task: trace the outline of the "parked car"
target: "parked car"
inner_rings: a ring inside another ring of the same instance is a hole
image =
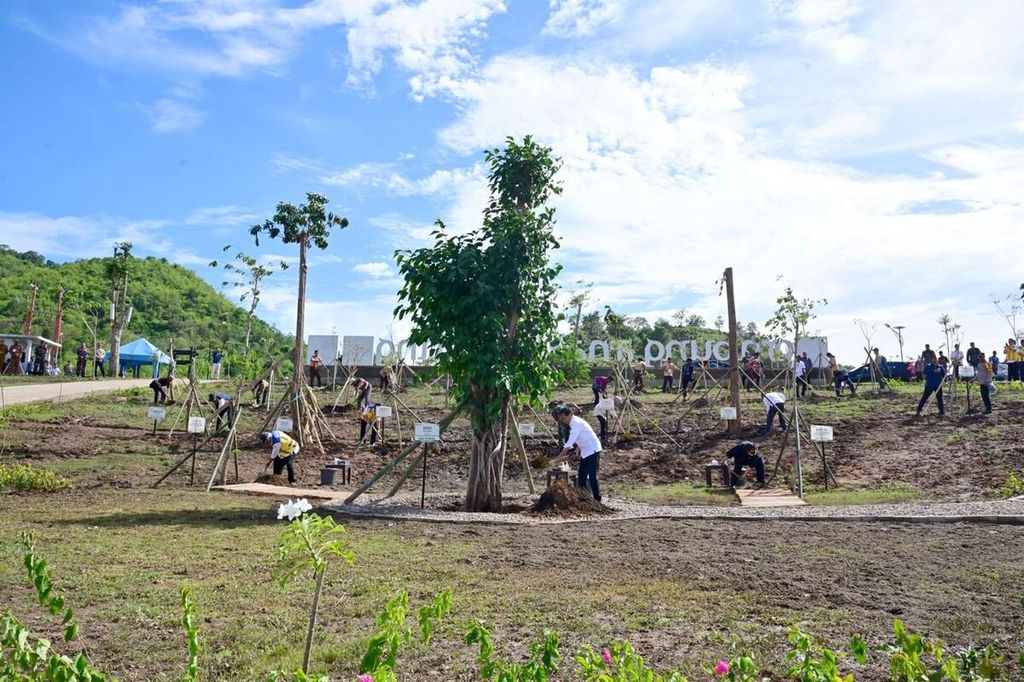
[[[891,361],[885,361],[881,369],[885,378],[909,381],[911,377],[909,362]],[[865,364],[848,373],[850,381],[857,383],[862,382],[871,381],[872,377],[871,369]]]

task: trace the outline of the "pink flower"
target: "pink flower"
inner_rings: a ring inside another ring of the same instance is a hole
[[[605,664],[611,664],[613,660],[610,650],[606,648],[602,650],[602,659]]]
[[[724,660],[720,660],[715,668],[715,675],[721,677],[729,672],[729,663]]]
[[[357,681],[360,682],[373,682],[372,677],[371,675],[367,674],[361,674],[357,676]]]

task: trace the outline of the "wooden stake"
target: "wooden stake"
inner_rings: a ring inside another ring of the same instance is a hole
[[[729,332],[728,337],[730,364],[736,369],[740,360],[738,344],[738,334],[733,281],[733,272],[731,267],[726,267],[724,274],[729,324]],[[729,386],[731,402],[737,417],[729,423],[729,432],[735,435],[741,433],[740,392],[740,377],[738,372],[731,372],[729,378]]]

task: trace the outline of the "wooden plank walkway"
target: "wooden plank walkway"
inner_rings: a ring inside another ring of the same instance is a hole
[[[280,486],[258,483],[244,483],[216,486],[212,489],[230,492],[279,497],[296,498],[307,498],[332,501],[345,499],[350,493],[345,491],[325,489],[308,489],[285,486]]]
[[[734,491],[740,503],[741,507],[780,507],[803,506],[807,503],[787,489],[748,489],[742,488]]]

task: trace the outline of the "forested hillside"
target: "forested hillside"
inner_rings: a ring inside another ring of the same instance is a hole
[[[143,336],[165,350],[172,342],[179,348],[193,345],[205,349],[216,346],[238,351],[244,347],[247,313],[188,269],[163,258],[131,258],[128,292],[134,312],[122,338],[122,344]],[[110,331],[106,318],[110,302],[111,283],[104,274],[104,263],[110,259],[93,258],[58,264],[35,252],[20,253],[0,244],[0,333],[20,333],[31,296],[30,283],[40,286],[31,333],[52,337],[58,288],[62,285],[66,288],[63,339],[66,353],[81,340],[92,346],[92,334],[87,327],[98,325],[97,334],[104,347],[109,349]],[[252,348],[278,355],[290,346],[290,338],[257,318],[253,325]]]

